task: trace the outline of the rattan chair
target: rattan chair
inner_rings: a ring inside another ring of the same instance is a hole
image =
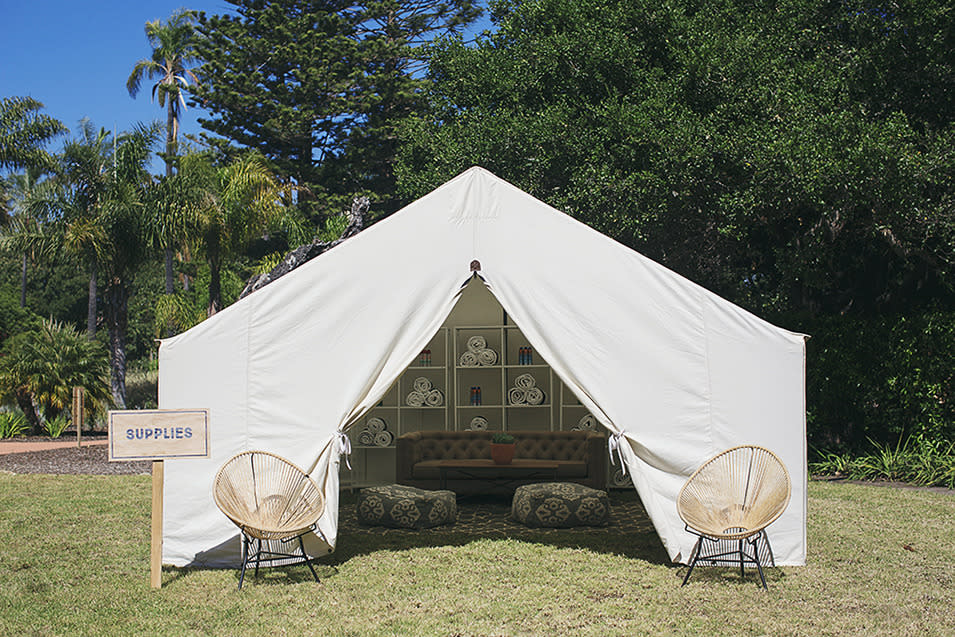
[[[683,581],[685,586],[698,562],[716,565],[739,565],[741,578],[744,574],[744,564],[756,565],[763,588],[767,587],[761,564],[759,541],[763,542],[764,554],[775,567],[774,558],[765,529],[783,513],[790,501],[791,485],[788,472],[780,459],[769,450],[756,446],[738,446],[722,452],[701,465],[684,485],[678,496],[677,509],[689,532],[699,536],[692,553],[689,568]]]
[[[222,466],[215,477],[213,492],[215,503],[226,516],[240,528],[242,535],[242,563],[238,585],[241,590],[246,568],[254,563],[256,577],[260,566],[275,566],[279,562],[286,564],[306,564],[317,582],[318,577],[304,548],[303,536],[316,529],[317,522],[325,510],[325,501],[321,491],[312,479],[302,470],[284,458],[264,451],[247,451],[234,456]],[[298,552],[290,552],[297,547],[284,547],[297,541]]]

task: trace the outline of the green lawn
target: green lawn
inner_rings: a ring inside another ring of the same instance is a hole
[[[715,635],[954,635],[955,495],[833,483],[810,483],[809,566],[767,569],[770,591],[760,590],[754,573],[742,580],[730,569],[700,568],[686,588],[679,588],[684,569],[661,561],[659,547],[645,537],[611,539],[600,533],[575,530],[545,538],[480,539],[447,533],[431,535],[429,541],[409,542],[409,533],[341,537],[339,551],[317,570],[324,581],[315,584],[305,567],[275,570],[237,591],[235,570],[166,569],[159,592],[148,587],[149,476],[0,476],[0,635],[210,635],[604,635],[660,634]]]

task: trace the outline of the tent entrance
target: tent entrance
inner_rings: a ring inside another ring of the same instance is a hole
[[[352,445],[351,470],[342,467],[343,487],[393,483],[395,474],[394,440],[407,432],[437,430],[554,431],[601,427],[597,421],[577,399],[509,316],[480,277],[473,276],[464,284],[461,294],[447,318],[422,351],[402,372],[377,403],[348,428]]]

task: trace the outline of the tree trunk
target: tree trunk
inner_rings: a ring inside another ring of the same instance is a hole
[[[24,414],[31,428],[31,435],[42,435],[43,429],[33,399],[32,394],[24,390],[16,390],[15,395],[16,401],[19,407]]]
[[[208,298],[207,317],[211,317],[222,308],[221,293],[221,265],[219,237],[213,233],[209,233],[207,242],[208,262],[210,270],[209,297]]]
[[[171,246],[167,246],[164,250],[165,270],[165,294],[175,294],[174,283],[174,260],[174,254]]]
[[[220,268],[219,264],[210,259],[210,264],[209,302],[207,309],[207,317],[211,317],[221,309],[221,291]]]
[[[167,126],[165,167],[167,180],[174,175],[174,160],[176,153],[178,124],[175,117],[174,104],[175,95],[171,94],[167,97]],[[174,294],[173,248],[171,244],[167,244],[164,249],[165,267],[165,294]]]
[[[125,348],[127,335],[129,291],[124,281],[114,279],[105,292],[106,308],[106,316],[109,339],[111,378],[111,390],[113,399],[116,406],[121,409],[126,409],[126,387],[125,383],[126,367],[126,355]]]
[[[21,271],[21,280],[20,303],[20,308],[25,308],[26,304],[27,271],[28,265],[28,257],[25,251],[22,256]]]
[[[94,263],[90,269],[90,275],[88,291],[87,335],[89,340],[95,339],[96,327],[97,305],[97,275],[96,266]]]

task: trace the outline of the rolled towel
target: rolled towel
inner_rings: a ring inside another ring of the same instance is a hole
[[[596,421],[593,415],[587,414],[581,418],[578,423],[578,430],[588,430],[592,431],[596,429]]]
[[[488,348],[489,349],[483,349],[477,352],[476,353],[479,365],[486,366],[492,366],[496,364],[498,359],[497,353],[493,350]]]
[[[623,470],[617,469],[612,478],[612,482],[614,486],[628,486],[632,485],[632,481],[628,475],[624,474]]]
[[[444,401],[444,395],[440,390],[436,389],[432,389],[426,394],[425,399],[425,405],[432,407],[437,407],[443,405]]]
[[[433,387],[431,382],[428,378],[424,377],[419,377],[414,380],[413,386],[415,391],[423,394],[427,394]]]
[[[366,425],[368,430],[372,433],[377,433],[386,429],[386,424],[384,420],[377,417],[373,417],[368,420]]]
[[[508,392],[508,400],[509,404],[514,405],[526,404],[527,400],[527,390],[519,387],[513,387]]]
[[[478,366],[479,362],[478,355],[471,351],[465,351],[461,356],[459,360],[460,366],[465,367],[474,367]]]
[[[470,431],[483,431],[487,430],[488,424],[487,420],[484,417],[479,416],[472,418],[470,424]]]
[[[392,433],[388,431],[382,431],[374,434],[374,445],[381,447],[386,447],[392,444],[394,437]]]
[[[406,400],[406,405],[413,407],[420,407],[424,405],[426,396],[422,392],[412,391],[407,395]]]
[[[467,342],[467,347],[469,351],[476,353],[484,349],[486,349],[487,345],[486,339],[483,336],[477,335],[469,338]]]
[[[374,444],[374,440],[375,434],[369,430],[366,429],[361,431],[358,435],[358,443],[363,446],[371,446]]]
[[[526,390],[536,386],[536,381],[531,374],[520,374],[515,380],[515,386],[518,388],[525,389]]]
[[[528,404],[533,405],[539,405],[544,402],[545,396],[543,392],[540,388],[536,387],[532,387],[526,390],[526,400]]]

